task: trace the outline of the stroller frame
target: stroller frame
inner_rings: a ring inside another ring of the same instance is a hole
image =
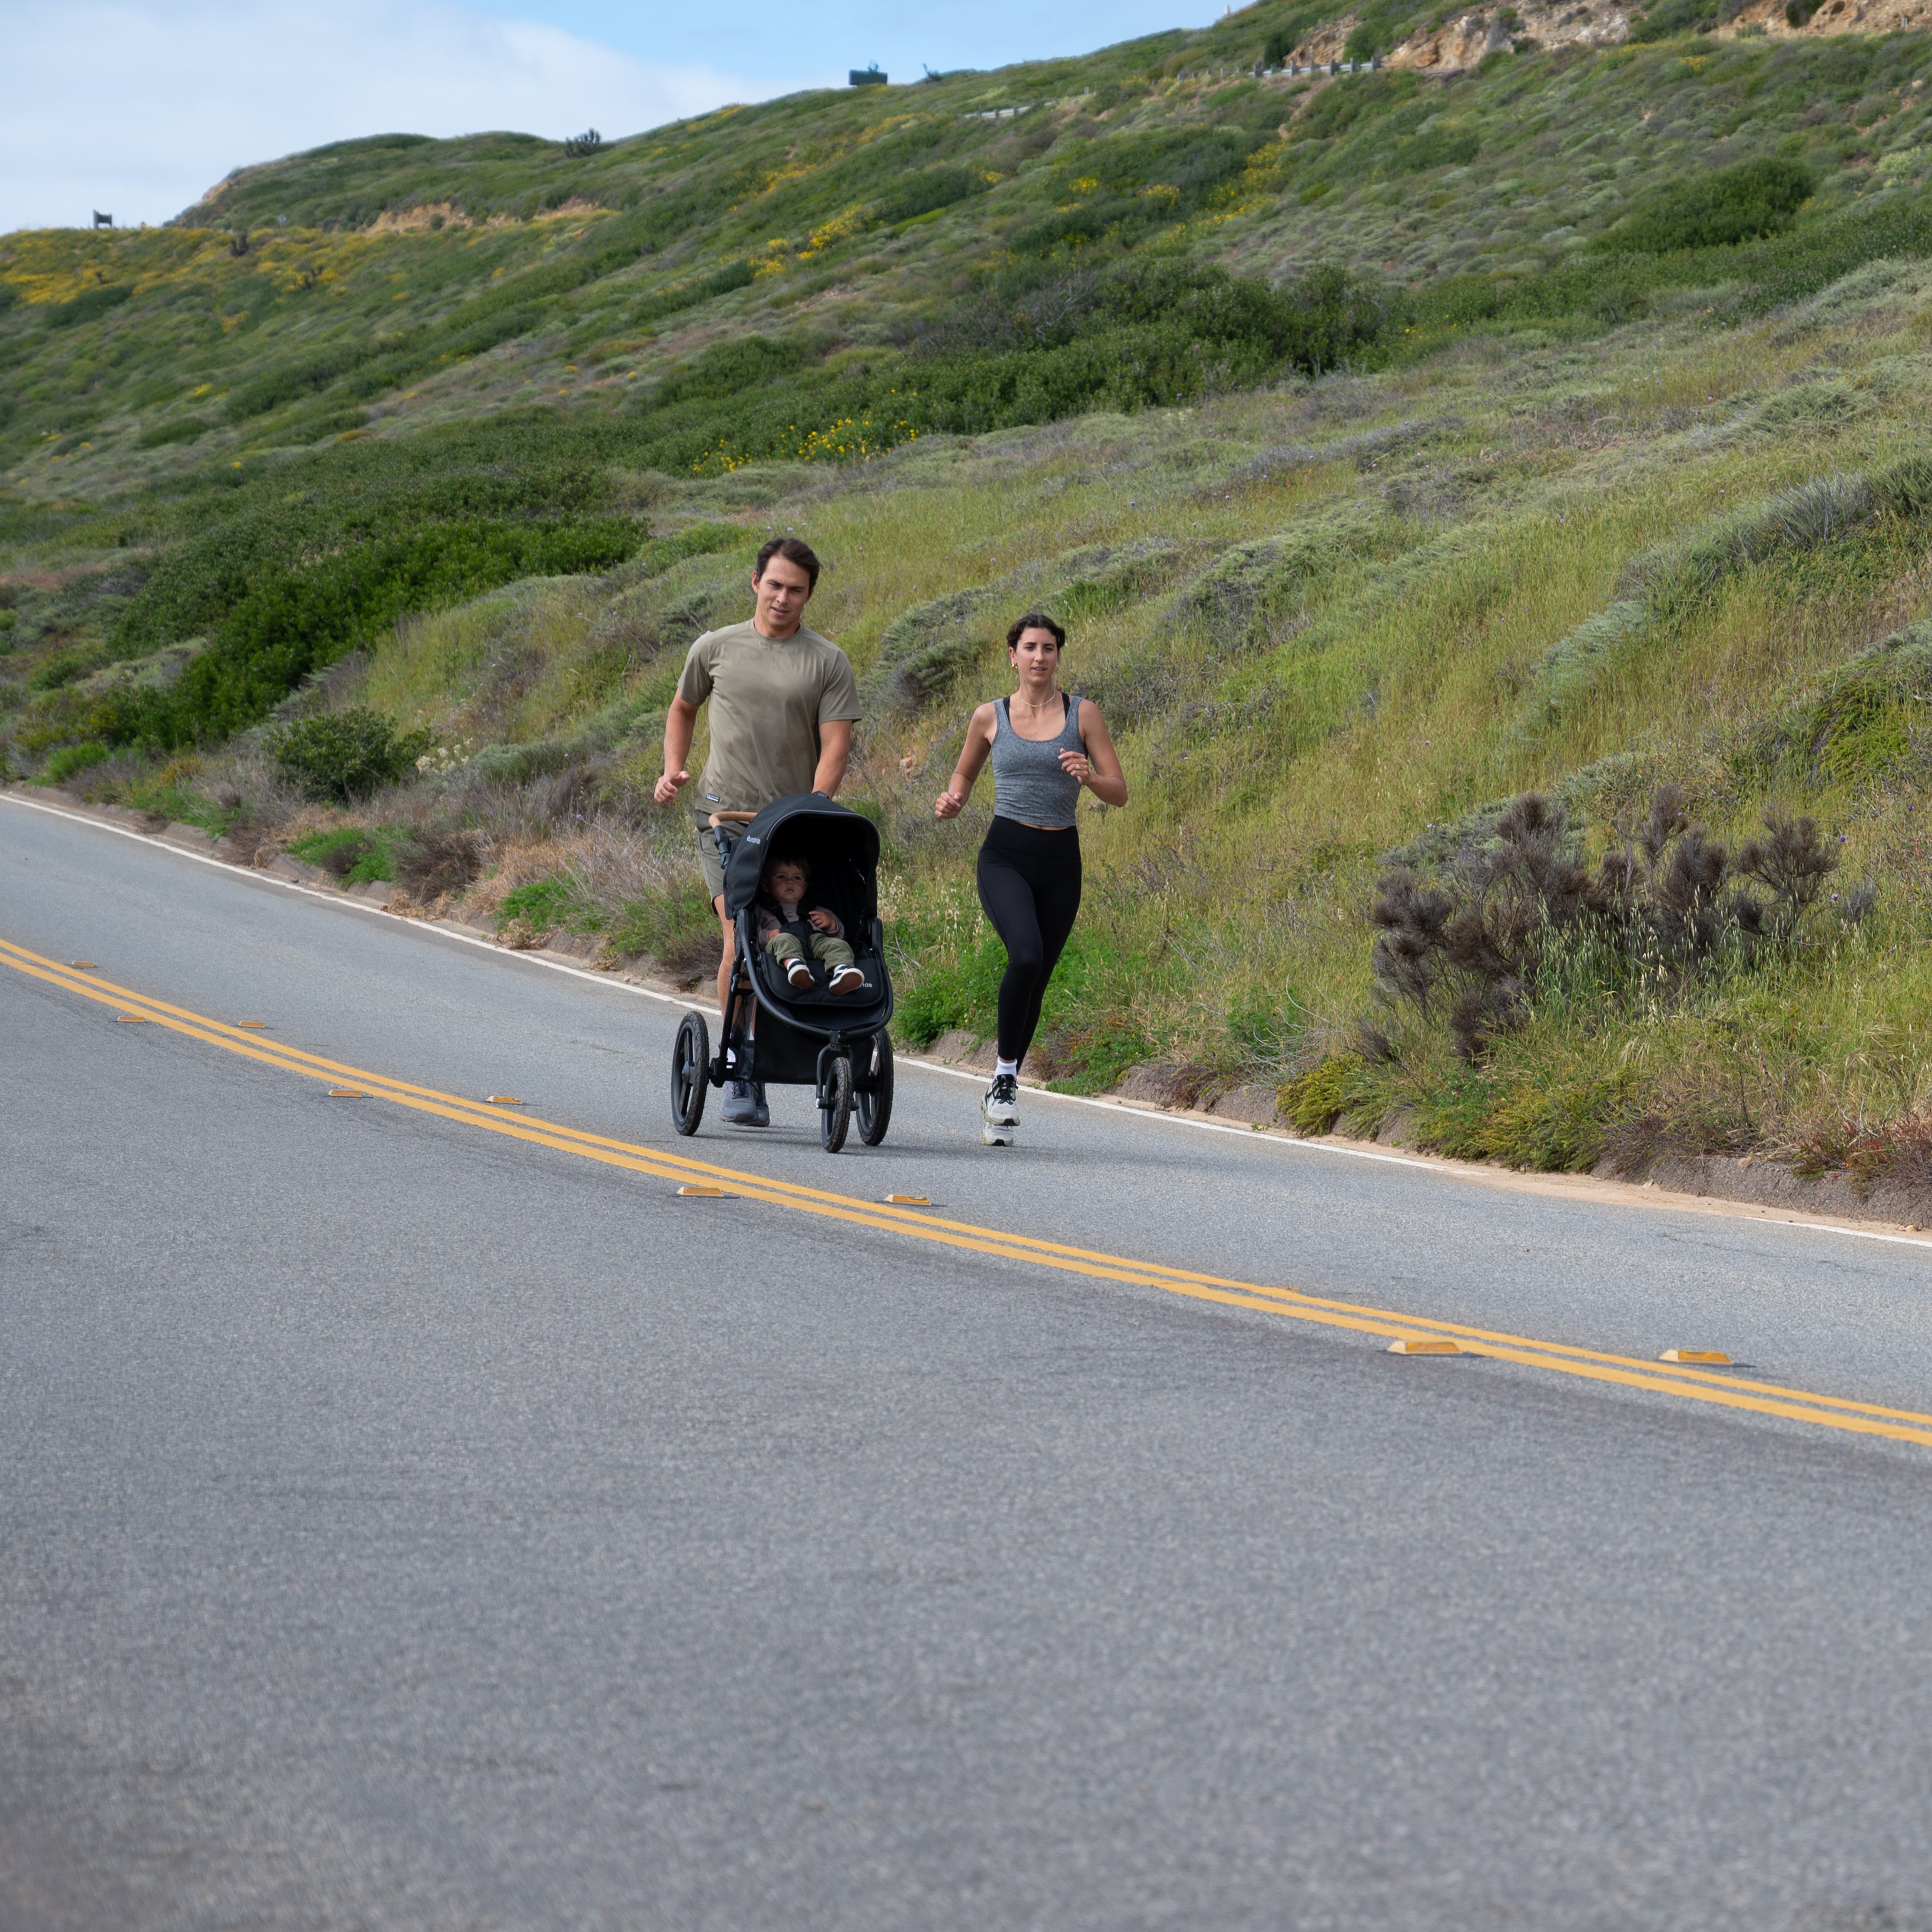
[[[712,1055],[705,1016],[694,1010],[682,1021],[674,1047],[670,1080],[672,1122],[680,1135],[694,1135],[703,1118],[706,1088],[730,1079],[813,1088],[820,1110],[821,1144],[831,1153],[843,1148],[855,1112],[865,1144],[879,1145],[890,1126],[894,1078],[888,1025],[894,1005],[877,907],[878,832],[869,820],[817,794],[783,797],[758,814],[718,812],[708,821],[724,868],[725,911],[734,920],[734,953],[717,1053]],[[836,996],[822,988],[823,968],[811,960],[814,986],[800,994],[758,943],[754,902],[760,877],[773,851],[800,853],[812,862],[818,891],[838,906],[866,981],[857,993]]]

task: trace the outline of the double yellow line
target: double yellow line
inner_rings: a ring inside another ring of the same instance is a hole
[[[1337,1300],[1083,1249],[779,1180],[548,1122],[313,1054],[118,985],[0,939],[0,964],[123,1014],[290,1073],[332,1084],[352,1082],[364,1095],[508,1138],[668,1181],[718,1187],[726,1194],[957,1250],[1168,1293],[1394,1341],[1451,1340],[1464,1352],[1582,1378],[1856,1433],[1932,1446],[1932,1414],[1866,1403]]]

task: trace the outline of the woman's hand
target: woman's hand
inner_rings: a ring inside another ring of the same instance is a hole
[[[1084,752],[1071,748],[1062,749],[1059,755],[1064,771],[1083,786],[1088,784],[1094,776],[1093,768]]]
[[[957,817],[963,809],[967,801],[967,794],[962,791],[950,790],[939,795],[935,804],[935,814],[940,820],[948,820]]]

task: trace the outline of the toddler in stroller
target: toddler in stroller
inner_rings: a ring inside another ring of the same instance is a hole
[[[800,856],[774,856],[764,867],[754,910],[758,941],[768,954],[784,967],[788,982],[794,991],[809,992],[815,981],[806,953],[829,968],[828,990],[836,995],[856,992],[865,980],[838,915],[824,905],[806,903],[810,878],[810,862]]]

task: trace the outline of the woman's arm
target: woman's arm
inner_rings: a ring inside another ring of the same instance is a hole
[[[1085,751],[1064,750],[1060,755],[1063,769],[1107,804],[1120,807],[1127,802],[1127,788],[1115,748],[1099,709],[1091,700],[1082,699],[1079,723]]]
[[[936,816],[943,820],[953,818],[962,810],[990,752],[995,706],[989,703],[979,706],[973,714],[956,768],[947,790],[940,794],[935,805]]]

